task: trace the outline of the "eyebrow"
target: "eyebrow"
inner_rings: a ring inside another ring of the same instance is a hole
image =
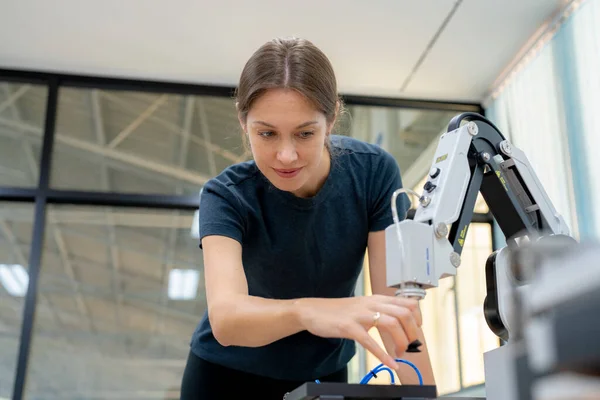
[[[301,124],[296,127],[296,129],[298,129],[306,127],[310,125],[316,124],[319,122],[317,121],[308,121],[306,122]],[[262,121],[254,121],[253,124],[260,124],[271,128],[275,128],[275,126],[266,122]]]

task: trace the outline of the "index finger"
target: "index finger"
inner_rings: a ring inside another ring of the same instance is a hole
[[[384,349],[380,346],[362,326],[358,325],[356,329],[356,333],[354,334],[355,340],[359,342],[364,348],[370,352],[384,364],[389,367],[393,370],[397,370],[399,366],[392,356],[386,353]]]

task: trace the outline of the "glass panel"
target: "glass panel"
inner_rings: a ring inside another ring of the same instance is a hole
[[[34,210],[32,205],[28,205],[9,203],[0,203],[0,381],[0,399],[11,399],[12,395],[21,333],[24,301],[27,289],[30,245],[33,226]],[[42,296],[40,305],[38,309],[38,314],[44,314],[47,310],[44,306],[44,300]]]
[[[439,287],[428,290],[425,298],[421,302],[421,309],[423,316],[423,331],[426,339],[438,391],[442,395],[458,391],[460,387],[458,344],[456,330],[455,293],[453,289],[455,278],[446,278],[439,280]]]
[[[388,107],[358,106],[348,106],[349,118],[342,119],[338,127],[340,132],[367,142],[378,144],[395,157],[403,173],[407,172],[413,164],[434,139],[435,141],[440,133],[446,129],[449,122],[459,111],[448,111],[403,109]]]
[[[486,223],[472,223],[469,228],[462,254],[462,261],[456,277],[457,281],[458,309],[460,324],[460,335],[461,363],[463,374],[463,387],[484,383],[485,378],[483,360],[483,353],[499,346],[499,339],[491,331],[484,320],[483,305],[486,294],[485,271],[485,265],[488,258],[493,253],[492,246],[491,225]]]
[[[39,289],[48,302],[50,314],[36,318],[27,389],[28,398],[86,399],[97,398],[177,398],[192,333],[206,309],[203,268],[197,240],[191,237],[193,212],[134,209],[54,206],[49,208]]]
[[[47,97],[47,88],[43,86],[0,82],[0,186],[23,187],[37,186],[39,171],[39,163],[43,138]]]
[[[228,98],[191,96],[68,88],[63,88],[60,92],[57,121],[57,134],[51,184],[53,188],[101,191],[166,194],[197,194],[203,183],[231,164],[247,158],[241,138],[241,132],[235,111],[234,102]]]
[[[474,209],[474,213],[477,213],[486,214],[489,212],[489,208],[482,195],[479,193],[476,201]]]

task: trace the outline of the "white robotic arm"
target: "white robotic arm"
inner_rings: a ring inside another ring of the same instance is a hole
[[[563,218],[557,213],[523,152],[509,143],[495,126],[481,115],[473,113],[465,113],[457,116],[450,122],[447,132],[441,136],[414,218],[392,224],[386,230],[387,286],[396,288],[399,295],[421,299],[425,297],[426,290],[438,286],[440,279],[455,275],[461,261],[461,255],[468,228],[471,221],[478,193],[481,193],[509,244],[516,244],[519,238],[530,236],[538,237],[548,235],[569,235],[569,230]],[[495,262],[498,251],[490,257],[486,271],[488,295],[485,306],[486,318],[489,326],[497,335],[507,340],[507,327],[510,323],[510,317],[504,313],[502,293],[511,287],[510,271],[499,272]]]

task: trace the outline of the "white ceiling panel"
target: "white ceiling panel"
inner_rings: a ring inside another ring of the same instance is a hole
[[[311,40],[326,52],[334,64],[342,93],[397,97],[417,97],[445,100],[459,99],[479,101],[498,74],[547,17],[559,9],[564,0],[423,0],[419,1],[399,0],[306,0],[301,2],[224,0],[218,1],[173,0],[169,1],[148,0],[60,1],[22,0],[3,4],[0,16],[0,37],[10,39],[0,41],[0,67],[223,85],[235,85],[244,63],[255,49],[270,38],[280,36],[300,36]],[[404,92],[400,89],[424,55],[423,61]],[[457,9],[444,30],[440,28],[456,5]]]
[[[461,4],[407,87],[406,93],[414,97],[433,98],[443,97],[469,101],[480,101],[494,81],[544,22],[550,19],[564,4],[565,0],[511,0],[493,1],[465,0]]]

